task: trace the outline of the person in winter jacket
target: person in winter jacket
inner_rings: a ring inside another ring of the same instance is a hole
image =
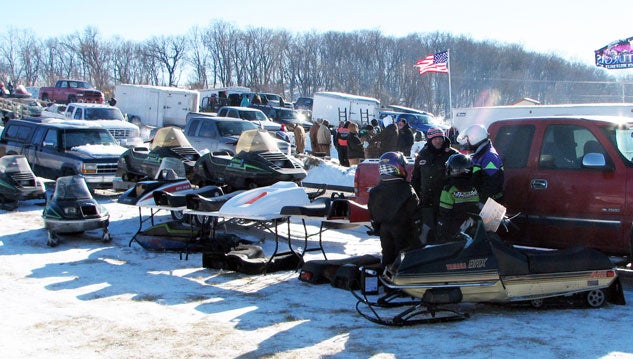
[[[332,139],[332,134],[329,127],[329,120],[323,120],[321,124],[317,133],[317,141],[321,152],[325,153],[326,156],[330,156],[331,147]]]
[[[416,219],[416,211],[418,204],[418,198],[411,185],[407,182],[406,161],[403,154],[398,152],[387,152],[382,155],[379,162],[380,178],[379,184],[372,188],[369,193],[368,208],[374,231],[379,234],[382,252],[382,265],[387,266],[394,262],[399,255],[400,251],[421,246],[418,239],[417,228],[414,223]]]
[[[383,121],[386,125],[386,127],[373,137],[370,143],[370,147],[374,146],[378,148],[378,154],[379,156],[387,152],[396,152],[398,143],[398,129],[391,118],[391,116],[387,116]]]
[[[309,133],[309,137],[310,141],[311,151],[317,153],[322,152],[319,147],[317,138],[317,134],[321,123],[322,123],[322,119],[316,119],[313,123],[313,124],[310,128]]]
[[[293,131],[296,149],[296,154],[301,154],[305,152],[306,137],[304,128],[300,125],[292,123],[288,125],[288,129]]]
[[[477,124],[469,127],[461,134],[458,136],[458,140],[463,147],[471,153],[473,165],[472,183],[478,190],[481,203],[485,204],[487,199],[491,198],[498,202],[502,202],[503,198],[504,172],[504,167],[501,159],[491,142],[487,130],[481,125]]]
[[[471,177],[473,169],[473,163],[470,157],[460,153],[451,155],[446,164],[447,182],[441,193],[439,215],[437,223],[437,239],[436,243],[444,243],[452,241],[460,232],[462,224],[473,214],[479,213],[479,195],[477,189],[471,184]]]
[[[334,135],[334,145],[337,150],[339,162],[342,166],[349,167],[350,165],[347,156],[347,147],[348,143],[347,141],[349,133],[349,129],[350,121],[340,121],[339,126]]]
[[[401,153],[406,154],[410,153],[411,148],[414,142],[414,134],[411,128],[408,124],[406,118],[402,117],[397,120],[398,135],[397,146],[397,150]]]
[[[459,152],[451,147],[451,143],[442,130],[438,128],[432,128],[427,131],[427,142],[416,156],[413,170],[411,183],[420,200],[420,214],[423,226],[422,233],[422,242],[425,238],[431,241],[436,237],[435,232],[435,226],[439,211],[440,199],[440,195],[444,186],[446,178],[446,172],[445,165],[450,156]]]
[[[348,161],[350,165],[357,165],[364,157],[364,151],[363,144],[359,136],[358,126],[355,122],[351,122],[348,127],[349,131],[347,142],[347,155]]]

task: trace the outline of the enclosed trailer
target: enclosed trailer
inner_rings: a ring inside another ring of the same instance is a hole
[[[552,116],[589,115],[620,116],[633,117],[633,103],[583,103],[585,104],[533,105],[517,105],[499,106],[458,108],[452,109],[452,125],[460,131],[462,131],[472,124],[480,124],[487,128],[492,123],[499,120],[518,118]]]
[[[340,121],[352,121],[361,124],[366,124],[373,119],[377,117],[377,114],[380,109],[380,101],[374,98],[360,96],[336,92],[316,92],[313,97],[312,119],[323,119],[327,120],[332,124],[336,124]]]
[[[173,87],[142,85],[121,84],[116,86],[115,91],[118,106],[124,114],[127,114],[129,121],[139,126],[162,127],[170,125],[182,127],[186,126],[186,116],[188,112],[198,112],[199,96],[198,91],[182,89]]]

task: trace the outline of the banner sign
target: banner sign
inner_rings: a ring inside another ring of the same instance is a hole
[[[626,39],[615,41],[595,51],[595,60],[596,66],[611,69],[633,68],[633,36]]]

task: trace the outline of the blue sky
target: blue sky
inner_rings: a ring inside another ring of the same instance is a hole
[[[94,2],[66,0],[56,5],[47,0],[32,0],[26,5],[18,1],[4,1],[2,5],[3,25],[0,35],[4,34],[7,28],[30,29],[40,37],[61,36],[84,30],[88,26],[95,26],[105,39],[117,35],[130,40],[143,40],[155,35],[184,34],[194,26],[205,27],[214,20],[222,19],[240,28],[257,27],[284,29],[294,32],[354,31],[363,29],[380,30],[384,35],[401,36],[417,32],[424,33],[438,31],[468,36],[476,40],[490,40],[501,43],[518,43],[528,50],[542,53],[557,52],[568,59],[589,64],[594,64],[593,51],[613,41],[633,36],[630,20],[633,8],[631,0],[614,0],[607,2],[580,0],[534,0],[525,2],[502,0],[463,0],[443,1],[415,0],[361,1],[321,0],[317,1],[303,0],[237,0],[180,0],[174,1],[152,0],[109,0],[96,7]]]

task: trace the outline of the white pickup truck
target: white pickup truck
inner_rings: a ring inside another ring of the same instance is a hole
[[[69,103],[62,117],[68,119],[93,121],[107,129],[119,143],[120,145],[128,147],[142,144],[139,127],[136,125],[126,121],[120,109],[106,104]]]

